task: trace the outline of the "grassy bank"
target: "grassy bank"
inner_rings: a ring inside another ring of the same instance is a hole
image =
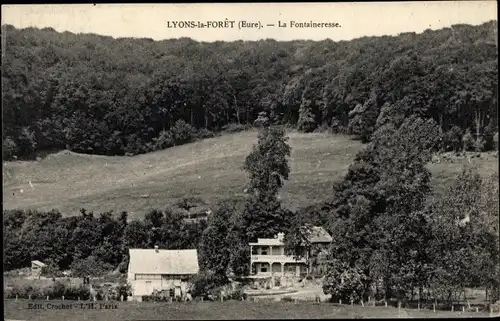
[[[79,301],[50,301],[4,300],[5,312],[5,319],[28,320],[128,320],[146,319],[151,320],[159,319],[166,320],[197,319],[288,319],[335,318],[395,318],[400,317],[413,318],[484,317],[490,314],[483,312],[461,312],[422,310],[399,309],[390,307],[339,306],[331,303],[316,303],[262,302],[241,302],[237,301],[217,302],[200,302],[196,301],[183,303],[147,303],[115,302],[112,309],[98,308],[99,302],[95,303],[96,309],[82,309]],[[67,306],[76,305],[70,309],[50,309],[49,303],[54,307],[63,303]],[[39,304],[46,309],[28,309],[30,303]]]

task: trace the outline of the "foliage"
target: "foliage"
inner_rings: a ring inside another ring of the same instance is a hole
[[[316,128],[316,124],[314,116],[311,111],[309,107],[305,104],[300,106],[299,113],[299,117],[297,125],[297,129],[300,131],[305,132],[312,132]]]
[[[183,120],[181,119],[182,120],[177,120],[175,124],[171,129],[172,135],[176,144],[178,145],[190,142],[193,138],[194,134],[194,128]]]
[[[3,140],[3,157],[5,160],[9,160],[13,158],[14,155],[15,157],[18,150],[18,148],[16,142],[10,137],[5,137]]]
[[[229,235],[231,227],[231,217],[236,210],[228,204],[224,203],[213,213],[209,219],[208,226],[203,233],[200,245],[201,266],[203,270],[209,271],[221,278],[225,278],[230,262],[230,248],[233,244],[229,243]]]
[[[175,141],[171,131],[169,131],[163,130],[165,131],[161,131],[159,136],[153,140],[154,144],[153,150],[160,150],[165,149],[171,147],[175,145]]]
[[[83,259],[76,260],[72,263],[70,267],[73,275],[76,277],[99,276],[104,275],[112,267],[104,262],[97,261],[95,257],[90,256]]]
[[[354,302],[356,303],[363,299],[365,288],[365,282],[367,278],[363,273],[361,269],[355,267],[351,267],[346,263],[334,259],[329,264],[328,271],[323,284],[323,293],[332,295],[332,300],[336,301],[341,300],[345,302]]]
[[[115,216],[110,213],[101,213],[98,218],[82,209],[81,216],[63,217],[61,213],[55,211],[47,212],[34,211],[7,210],[3,212],[4,224],[4,247],[5,251],[4,267],[7,271],[18,268],[29,267],[30,261],[36,259],[45,262],[49,266],[43,271],[46,276],[59,276],[62,270],[71,269],[75,276],[97,276],[118,268],[123,272],[127,270],[128,248],[151,248],[155,245],[168,249],[191,248],[197,248],[202,234],[206,227],[206,222],[202,220],[198,222],[187,222],[181,217],[168,212],[152,211],[142,220],[133,220],[128,223],[126,211]]]
[[[2,27],[9,36],[5,44],[11,54],[5,56],[2,63],[4,137],[10,137],[18,147],[17,157],[30,158],[34,152],[49,149],[69,149],[76,152],[110,155],[122,155],[149,152],[162,131],[171,131],[177,145],[189,139],[191,129],[186,124],[174,129],[176,122],[182,120],[194,128],[217,132],[229,124],[290,125],[308,131],[321,126],[330,126],[335,133],[351,132],[364,140],[388,121],[399,125],[409,115],[435,119],[444,133],[456,126],[462,130],[471,129],[479,136],[489,127],[497,128],[497,52],[495,44],[497,21],[490,21],[478,26],[459,25],[419,34],[401,34],[397,36],[369,37],[339,42],[329,40],[282,42],[271,40],[244,43],[240,42],[200,43],[187,38],[162,41],[126,38],[120,39],[90,34],[59,33],[52,29]],[[197,136],[206,138],[208,131]],[[159,146],[168,146],[167,141]]]
[[[469,129],[467,129],[463,137],[462,136],[463,147],[463,151],[469,151],[473,150],[474,144],[474,140],[472,135]]]
[[[257,144],[253,147],[252,151],[245,160],[244,168],[248,173],[250,180],[248,189],[251,194],[246,202],[245,209],[243,215],[243,222],[248,240],[256,239],[257,236],[273,236],[282,231],[286,224],[287,211],[282,209],[277,195],[285,180],[287,180],[290,170],[287,158],[291,153],[291,149],[287,142],[288,137],[285,136],[285,131],[282,127],[271,127],[263,128],[259,135]]]
[[[221,278],[221,276],[210,272],[203,272],[203,271],[192,277],[191,281],[192,285],[191,293],[193,297],[207,297],[214,294],[219,290],[220,286],[227,284],[227,278]]]

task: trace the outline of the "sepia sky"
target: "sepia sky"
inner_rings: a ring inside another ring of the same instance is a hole
[[[421,32],[427,29],[438,29],[460,23],[477,25],[490,20],[496,20],[497,1],[458,1],[422,2],[351,3],[275,3],[247,4],[243,3],[209,4],[102,4],[32,5],[2,5],[2,24],[11,24],[18,28],[33,27],[51,27],[60,32],[65,31],[101,34],[116,37],[144,37],[158,40],[171,38],[188,37],[201,41],[231,40],[256,40],[270,38],[281,40],[303,39],[320,40],[328,38],[335,40],[347,40],[364,36],[395,35],[402,32]],[[167,21],[193,20],[202,22],[227,19],[235,21],[235,29],[175,29],[167,27]],[[265,24],[277,24],[279,20],[288,24],[292,20],[299,22],[338,22],[342,28],[292,28],[266,27]],[[253,22],[260,21],[265,26],[261,29],[245,29],[239,30],[236,24],[242,20]]]

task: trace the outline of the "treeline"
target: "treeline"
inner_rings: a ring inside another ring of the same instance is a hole
[[[365,37],[350,41],[301,41],[279,42],[272,40],[204,43],[185,38],[159,41],[148,39],[114,38],[90,34],[59,33],[49,28],[42,29],[28,28],[20,30],[8,25],[2,27],[4,49],[2,63],[3,121],[4,125],[3,144],[5,157],[28,157],[41,150],[66,148],[76,152],[112,155],[136,154],[180,144],[190,139],[188,133],[194,130],[201,137],[220,130],[230,124],[252,124],[263,111],[273,124],[288,124],[304,131],[329,128],[332,132],[353,134],[368,142],[375,130],[389,121],[399,122],[411,115],[435,119],[444,135],[440,148],[448,150],[463,148],[481,150],[492,148],[492,140],[497,128],[497,21],[490,21],[479,26],[457,25],[435,31],[427,30],[421,34],[405,33],[397,36]]]
[[[440,141],[439,125],[431,119],[425,120],[412,116],[399,127],[392,124],[384,125],[375,132],[370,143],[356,157],[343,180],[335,185],[331,200],[324,205],[324,212],[330,215],[329,229],[333,238],[330,250],[331,263],[324,284],[325,293],[333,294],[334,299],[351,300],[366,299],[367,294],[383,299],[414,300],[436,300],[449,302],[466,299],[466,288],[481,288],[491,292],[490,299],[498,300],[500,293],[500,254],[498,198],[498,171],[489,177],[481,177],[475,169],[463,169],[446,192],[435,198],[430,181],[432,176],[426,166],[431,156],[431,151]]]
[[[156,245],[165,249],[197,248],[202,234],[206,226],[206,220],[186,221],[183,215],[169,209],[164,211],[152,210],[141,220],[128,220],[126,211],[118,215],[108,212],[95,215],[82,209],[81,215],[77,216],[64,217],[60,212],[54,211],[47,212],[14,210],[3,210],[4,238],[4,269],[9,270],[31,266],[29,261],[37,259],[48,264],[47,273],[57,274],[69,268],[75,276],[100,276],[117,269],[125,273],[128,265],[128,248],[152,248]]]

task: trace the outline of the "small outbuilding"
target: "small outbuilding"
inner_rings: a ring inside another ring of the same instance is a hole
[[[39,277],[41,275],[43,267],[44,267],[48,266],[44,263],[38,260],[34,260],[32,261],[31,262],[31,275],[35,277]]]

